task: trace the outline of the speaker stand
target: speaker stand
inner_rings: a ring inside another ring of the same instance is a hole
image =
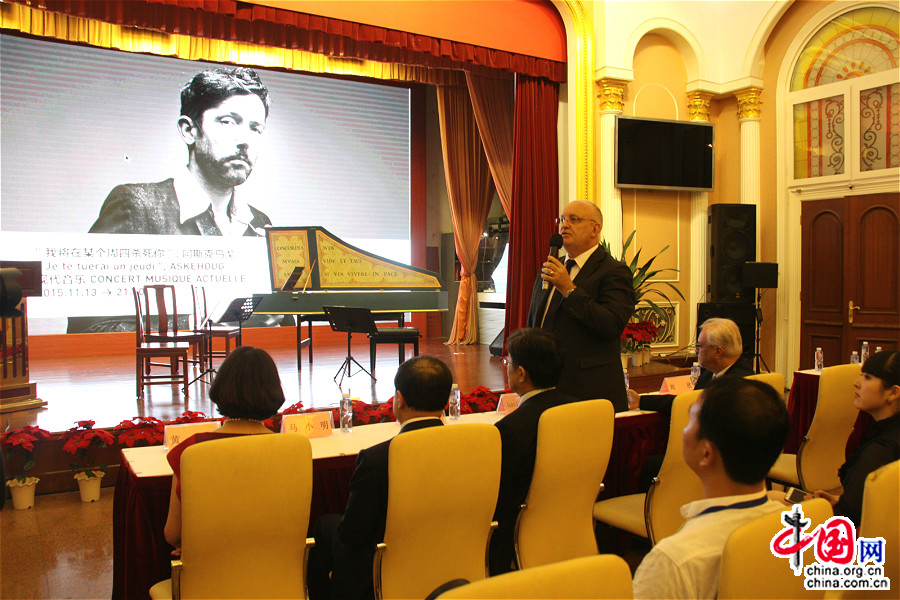
[[[760,306],[761,296],[760,288],[757,288],[757,292],[755,300],[756,321],[755,334],[755,352],[754,356],[755,362],[755,370],[756,374],[760,374],[760,362],[765,368],[767,373],[771,371],[760,353],[760,326],[763,320]]]

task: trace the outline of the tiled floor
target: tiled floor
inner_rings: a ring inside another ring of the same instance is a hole
[[[113,487],[101,489],[101,499],[93,503],[82,503],[77,492],[36,496],[34,508],[15,511],[9,498],[0,514],[0,599],[15,599],[110,598],[112,583],[112,521]]]

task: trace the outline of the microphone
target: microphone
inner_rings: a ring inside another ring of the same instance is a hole
[[[549,244],[549,255],[558,258],[560,249],[563,245],[563,238],[559,233],[555,233],[550,237]],[[544,280],[542,283],[542,289],[545,290],[549,289],[550,285],[548,281]]]

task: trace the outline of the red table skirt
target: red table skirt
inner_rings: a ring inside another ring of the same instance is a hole
[[[136,477],[123,458],[115,486],[113,514],[113,599],[148,599],[150,586],[170,577],[170,554],[173,549],[165,540],[163,533],[168,511],[171,482],[171,476],[151,477]],[[656,413],[649,413],[623,419],[616,419],[611,456],[604,482],[604,498],[636,492],[641,466],[648,455],[664,453],[668,430],[668,419]],[[350,479],[355,467],[356,455],[314,460],[313,468],[313,486],[310,525],[324,513],[343,513],[348,496]]]

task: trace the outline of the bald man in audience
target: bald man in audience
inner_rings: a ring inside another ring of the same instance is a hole
[[[500,486],[494,520],[498,522],[498,528],[491,537],[489,559],[491,575],[509,572],[514,556],[514,532],[517,516],[530,486],[535,463],[538,425],[544,410],[579,400],[575,397],[565,395],[556,389],[563,367],[563,361],[556,336],[548,331],[536,328],[525,328],[514,332],[507,340],[507,371],[509,388],[520,396],[521,403],[517,409],[496,423],[502,441],[502,460]]]
[[[755,372],[749,362],[741,358],[743,345],[739,328],[732,320],[723,318],[711,318],[702,323],[696,346],[698,361],[701,367],[701,374],[696,383],[694,389],[703,389],[713,380],[725,377],[745,377]],[[629,388],[629,409],[653,410],[670,416],[673,401],[675,396],[670,394],[648,394],[642,395]]]
[[[691,408],[688,426],[683,431],[682,451],[685,462],[699,477],[703,485],[703,499],[681,506],[681,514],[687,519],[681,529],[658,542],[644,558],[633,576],[634,599],[714,599],[717,595],[721,557],[726,541],[737,527],[769,512],[785,510],[784,504],[768,498],[764,479],[779,455],[787,436],[789,422],[785,403],[772,387],[762,382],[738,378],[720,378],[709,385]]]

